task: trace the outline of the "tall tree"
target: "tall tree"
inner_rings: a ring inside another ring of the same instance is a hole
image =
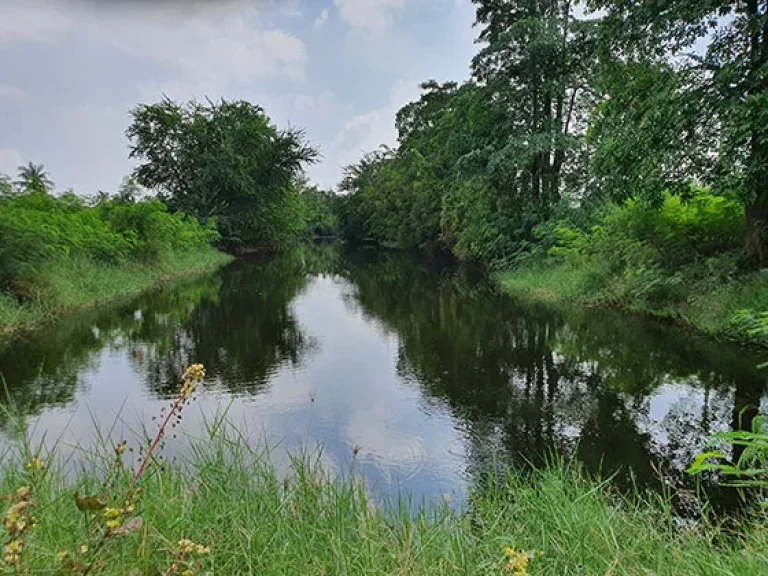
[[[768,265],[768,113],[768,3],[764,0],[651,0],[640,2],[625,0],[590,0],[590,6],[605,11],[605,50],[627,63],[652,60],[670,62],[683,81],[677,90],[678,94],[685,95],[696,105],[685,107],[695,124],[691,134],[710,134],[708,156],[711,165],[699,175],[722,189],[739,190],[743,196],[747,225],[746,254],[762,266]],[[666,164],[679,164],[681,155]]]
[[[133,121],[127,131],[131,144],[130,157],[143,161],[134,172],[137,183],[160,192],[171,208],[191,214],[204,221],[216,217],[225,247],[238,249],[254,245],[282,245],[297,237],[304,229],[302,205],[295,183],[304,166],[317,160],[317,151],[306,143],[303,132],[296,129],[277,129],[261,107],[244,101],[196,102],[180,105],[166,98],[159,103],[139,106],[132,111]]]
[[[15,183],[21,190],[27,193],[47,193],[54,189],[54,184],[45,170],[43,165],[36,165],[30,162],[27,165],[18,167],[18,179]]]
[[[579,147],[585,130],[585,111],[589,104],[590,78],[594,64],[592,31],[595,23],[575,19],[573,0],[472,0],[477,6],[477,25],[481,27],[478,42],[485,44],[472,61],[472,71],[475,79],[487,88],[487,106],[501,111],[504,120],[496,127],[496,150],[489,162],[491,166],[502,167],[503,185],[508,192],[529,197],[545,213],[560,198],[562,175],[571,152]]]

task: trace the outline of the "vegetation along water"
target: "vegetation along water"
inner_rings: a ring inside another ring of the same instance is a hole
[[[763,1],[473,0],[478,38],[469,81],[424,81],[419,98],[403,106],[394,117],[398,144],[369,152],[346,169],[336,191],[313,186],[305,170],[322,157],[301,128],[279,128],[260,105],[242,100],[161,100],[132,108],[126,132],[133,171],[114,193],[86,194],[57,190],[44,166],[28,163],[0,183],[0,368],[6,392],[0,403],[2,570],[9,573],[130,574],[768,574],[766,383],[768,315],[768,9]]]

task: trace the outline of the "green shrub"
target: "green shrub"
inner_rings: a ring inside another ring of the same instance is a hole
[[[42,265],[64,259],[90,259],[99,263],[114,265],[129,261],[156,262],[166,253],[200,248],[218,239],[215,220],[203,228],[195,219],[179,214],[171,214],[162,202],[153,200],[131,203],[114,200],[101,201],[96,207],[87,206],[82,199],[69,192],[57,198],[42,192],[15,196],[6,196],[0,199],[0,290],[12,290],[19,299],[31,299],[37,291]]]

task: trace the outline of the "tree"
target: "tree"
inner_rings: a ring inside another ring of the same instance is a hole
[[[15,183],[21,190],[27,193],[47,193],[53,190],[54,184],[50,179],[48,174],[45,170],[43,165],[36,165],[30,162],[25,166],[19,166],[18,171],[19,174],[18,179]]]
[[[305,142],[303,131],[291,128],[282,130],[275,127],[261,107],[244,101],[192,102],[182,106],[166,98],[159,103],[139,106],[132,110],[132,123],[126,132],[131,144],[130,157],[143,161],[133,173],[138,184],[158,191],[171,208],[193,215],[204,222],[216,217],[225,248],[236,249],[257,245],[281,246],[303,233],[302,204],[295,184],[305,165],[315,161],[319,153]]]
[[[142,196],[143,190],[136,180],[133,176],[125,176],[122,180],[120,185],[119,185],[116,197],[120,202],[128,204],[133,204]]]
[[[482,28],[478,40],[485,44],[472,61],[472,72],[475,79],[486,88],[487,107],[498,111],[501,120],[494,131],[496,142],[488,158],[488,169],[494,172],[497,187],[504,193],[532,198],[534,205],[546,216],[550,206],[560,199],[562,178],[570,153],[581,146],[585,130],[585,112],[590,108],[591,76],[594,66],[594,22],[578,21],[574,15],[574,2],[570,0],[472,0],[477,6],[476,24]]]
[[[745,246],[747,255],[762,266],[768,265],[768,85],[768,3],[763,0],[691,0],[631,2],[627,0],[591,0],[589,5],[606,13],[603,29],[604,51],[627,63],[648,61],[669,62],[679,74],[680,84],[677,93],[695,104],[687,109],[693,124],[690,134],[707,135],[709,165],[697,175],[723,190],[739,190],[744,201],[747,230]],[[661,169],[684,162],[685,148],[677,157],[666,159]],[[666,122],[666,117],[659,117],[658,122]]]
[[[14,187],[10,177],[0,172],[0,198],[4,197],[8,197],[14,195]]]
[[[303,179],[297,184],[304,206],[304,218],[306,222],[306,232],[309,237],[318,238],[335,236],[337,227],[337,217],[334,211],[334,205],[336,198],[332,191],[322,190]]]

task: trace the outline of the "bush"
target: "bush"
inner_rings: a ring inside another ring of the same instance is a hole
[[[104,200],[95,207],[87,206],[83,200],[71,193],[56,197],[41,192],[23,195],[3,197],[0,201],[0,289],[10,289],[21,299],[32,297],[35,291],[33,287],[39,278],[41,266],[45,263],[62,259],[84,258],[111,265],[120,264],[130,260],[143,261],[156,261],[168,252],[195,249],[206,245],[218,239],[214,221],[204,228],[194,219],[178,214],[171,214],[163,203],[157,200],[128,203],[117,200]]]

